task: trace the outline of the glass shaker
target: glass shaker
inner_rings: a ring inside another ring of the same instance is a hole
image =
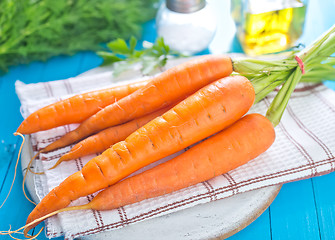
[[[162,2],[156,17],[156,24],[158,36],[163,37],[166,44],[170,46],[171,49],[178,51],[186,55],[190,55],[198,53],[206,49],[212,40],[216,30],[216,18],[209,3],[204,0],[167,0]]]
[[[301,0],[231,0],[232,7],[231,12],[237,28],[237,37],[239,40],[245,53],[251,55],[255,55],[278,52],[285,50],[293,46],[302,33],[305,19],[307,1]]]

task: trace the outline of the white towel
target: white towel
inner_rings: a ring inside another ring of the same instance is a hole
[[[90,211],[92,210],[65,212],[47,220],[47,237],[53,237],[64,235],[66,239],[117,229],[135,223],[197,205],[224,198],[240,193],[264,187],[308,178],[329,173],[335,170],[335,133],[334,129],[335,115],[335,92],[322,85],[301,85],[292,96],[280,123],[276,128],[276,138],[275,142],[268,151],[243,166],[203,183],[160,197],[151,199],[109,211]],[[111,70],[106,67],[91,74],[63,80],[26,85],[21,82],[16,82],[16,90],[22,104],[22,113],[24,117],[37,109],[50,103],[77,93],[110,86],[119,80],[141,78],[140,71],[132,71],[118,78],[114,78]],[[53,170],[47,171],[58,159],[62,155],[71,148],[67,147],[50,153],[40,154],[40,159],[36,161],[36,171],[46,171],[46,175],[35,175],[35,186],[37,195],[41,198],[68,176],[81,169],[86,162],[94,156],[90,156],[63,163]],[[32,135],[32,143],[35,150],[46,146],[49,142],[71,130],[75,129],[78,125],[74,124],[37,133]],[[273,94],[254,106],[250,112],[256,112],[264,114],[273,96]],[[92,199],[94,194],[74,201],[73,205],[85,204]],[[168,68],[182,61],[178,60],[169,62]]]

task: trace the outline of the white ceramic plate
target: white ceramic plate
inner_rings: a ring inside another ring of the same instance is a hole
[[[112,231],[84,237],[81,239],[97,240],[106,239],[121,240],[144,239],[148,240],[152,239],[169,240],[187,240],[213,239],[217,238],[221,239],[229,237],[247,226],[263,213],[272,202],[280,190],[281,186],[272,186],[244,193],[238,194],[232,197],[200,205],[173,213],[147,220]],[[29,161],[32,156],[31,144],[28,138],[23,148],[21,160],[21,167],[24,174]],[[34,201],[38,201],[34,186],[34,182],[32,174],[28,174],[27,181],[27,188]]]
[[[272,202],[280,190],[281,186],[272,186],[240,194],[228,198],[205,204],[200,205],[173,213],[147,220],[115,230],[85,237],[81,239],[98,240],[102,239],[125,240],[140,239],[181,240],[220,239],[227,238],[244,228],[261,215]],[[21,160],[23,175],[27,165],[33,154],[29,138],[27,135],[27,140],[23,148]],[[33,178],[32,174],[28,174],[27,181],[27,188],[33,199],[37,202],[38,198],[35,191]],[[89,74],[111,70],[105,67],[91,70],[83,74]],[[134,77],[134,72],[129,71],[125,74],[127,78]],[[184,60],[179,59],[175,62],[179,63]]]
[[[224,199],[200,205],[187,209],[127,226],[121,229],[111,231],[88,236],[81,239],[92,240],[111,239],[116,240],[149,239],[171,240],[186,240],[190,239],[194,240],[211,239],[223,239],[232,235],[246,227],[265,211],[277,195],[281,187],[280,185],[276,185],[240,194]],[[25,174],[26,168],[33,154],[29,137],[27,135],[27,140],[23,147],[21,161],[22,174]],[[39,202],[35,191],[33,175],[28,173],[26,182],[29,193],[35,202]]]

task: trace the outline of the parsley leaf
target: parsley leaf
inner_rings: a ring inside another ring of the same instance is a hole
[[[141,64],[141,69],[142,73],[146,75],[152,73],[156,69],[165,66],[167,62],[168,58],[175,57],[179,57],[184,56],[176,51],[172,51],[168,45],[166,45],[163,38],[158,38],[154,44],[150,43],[145,44],[150,45],[140,50],[136,50],[135,48],[137,45],[137,40],[133,35],[129,41],[128,45],[125,40],[120,38],[110,42],[107,45],[110,51],[100,51],[96,53],[104,59],[102,66],[114,64],[114,74],[117,75],[126,70],[131,68],[134,64],[139,63]]]

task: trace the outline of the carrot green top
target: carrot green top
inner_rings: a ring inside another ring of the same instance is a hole
[[[326,32],[306,48],[300,51],[294,51],[290,53],[288,57],[278,60],[243,59],[237,59],[233,60],[234,71],[248,78],[253,84],[256,94],[256,103],[274,90],[278,86],[282,85],[280,90],[270,105],[266,115],[271,122],[276,126],[279,122],[286,107],[290,97],[296,86],[301,80],[311,82],[319,82],[324,79],[333,80],[328,78],[335,75],[335,59],[331,56],[335,51],[335,24]]]

